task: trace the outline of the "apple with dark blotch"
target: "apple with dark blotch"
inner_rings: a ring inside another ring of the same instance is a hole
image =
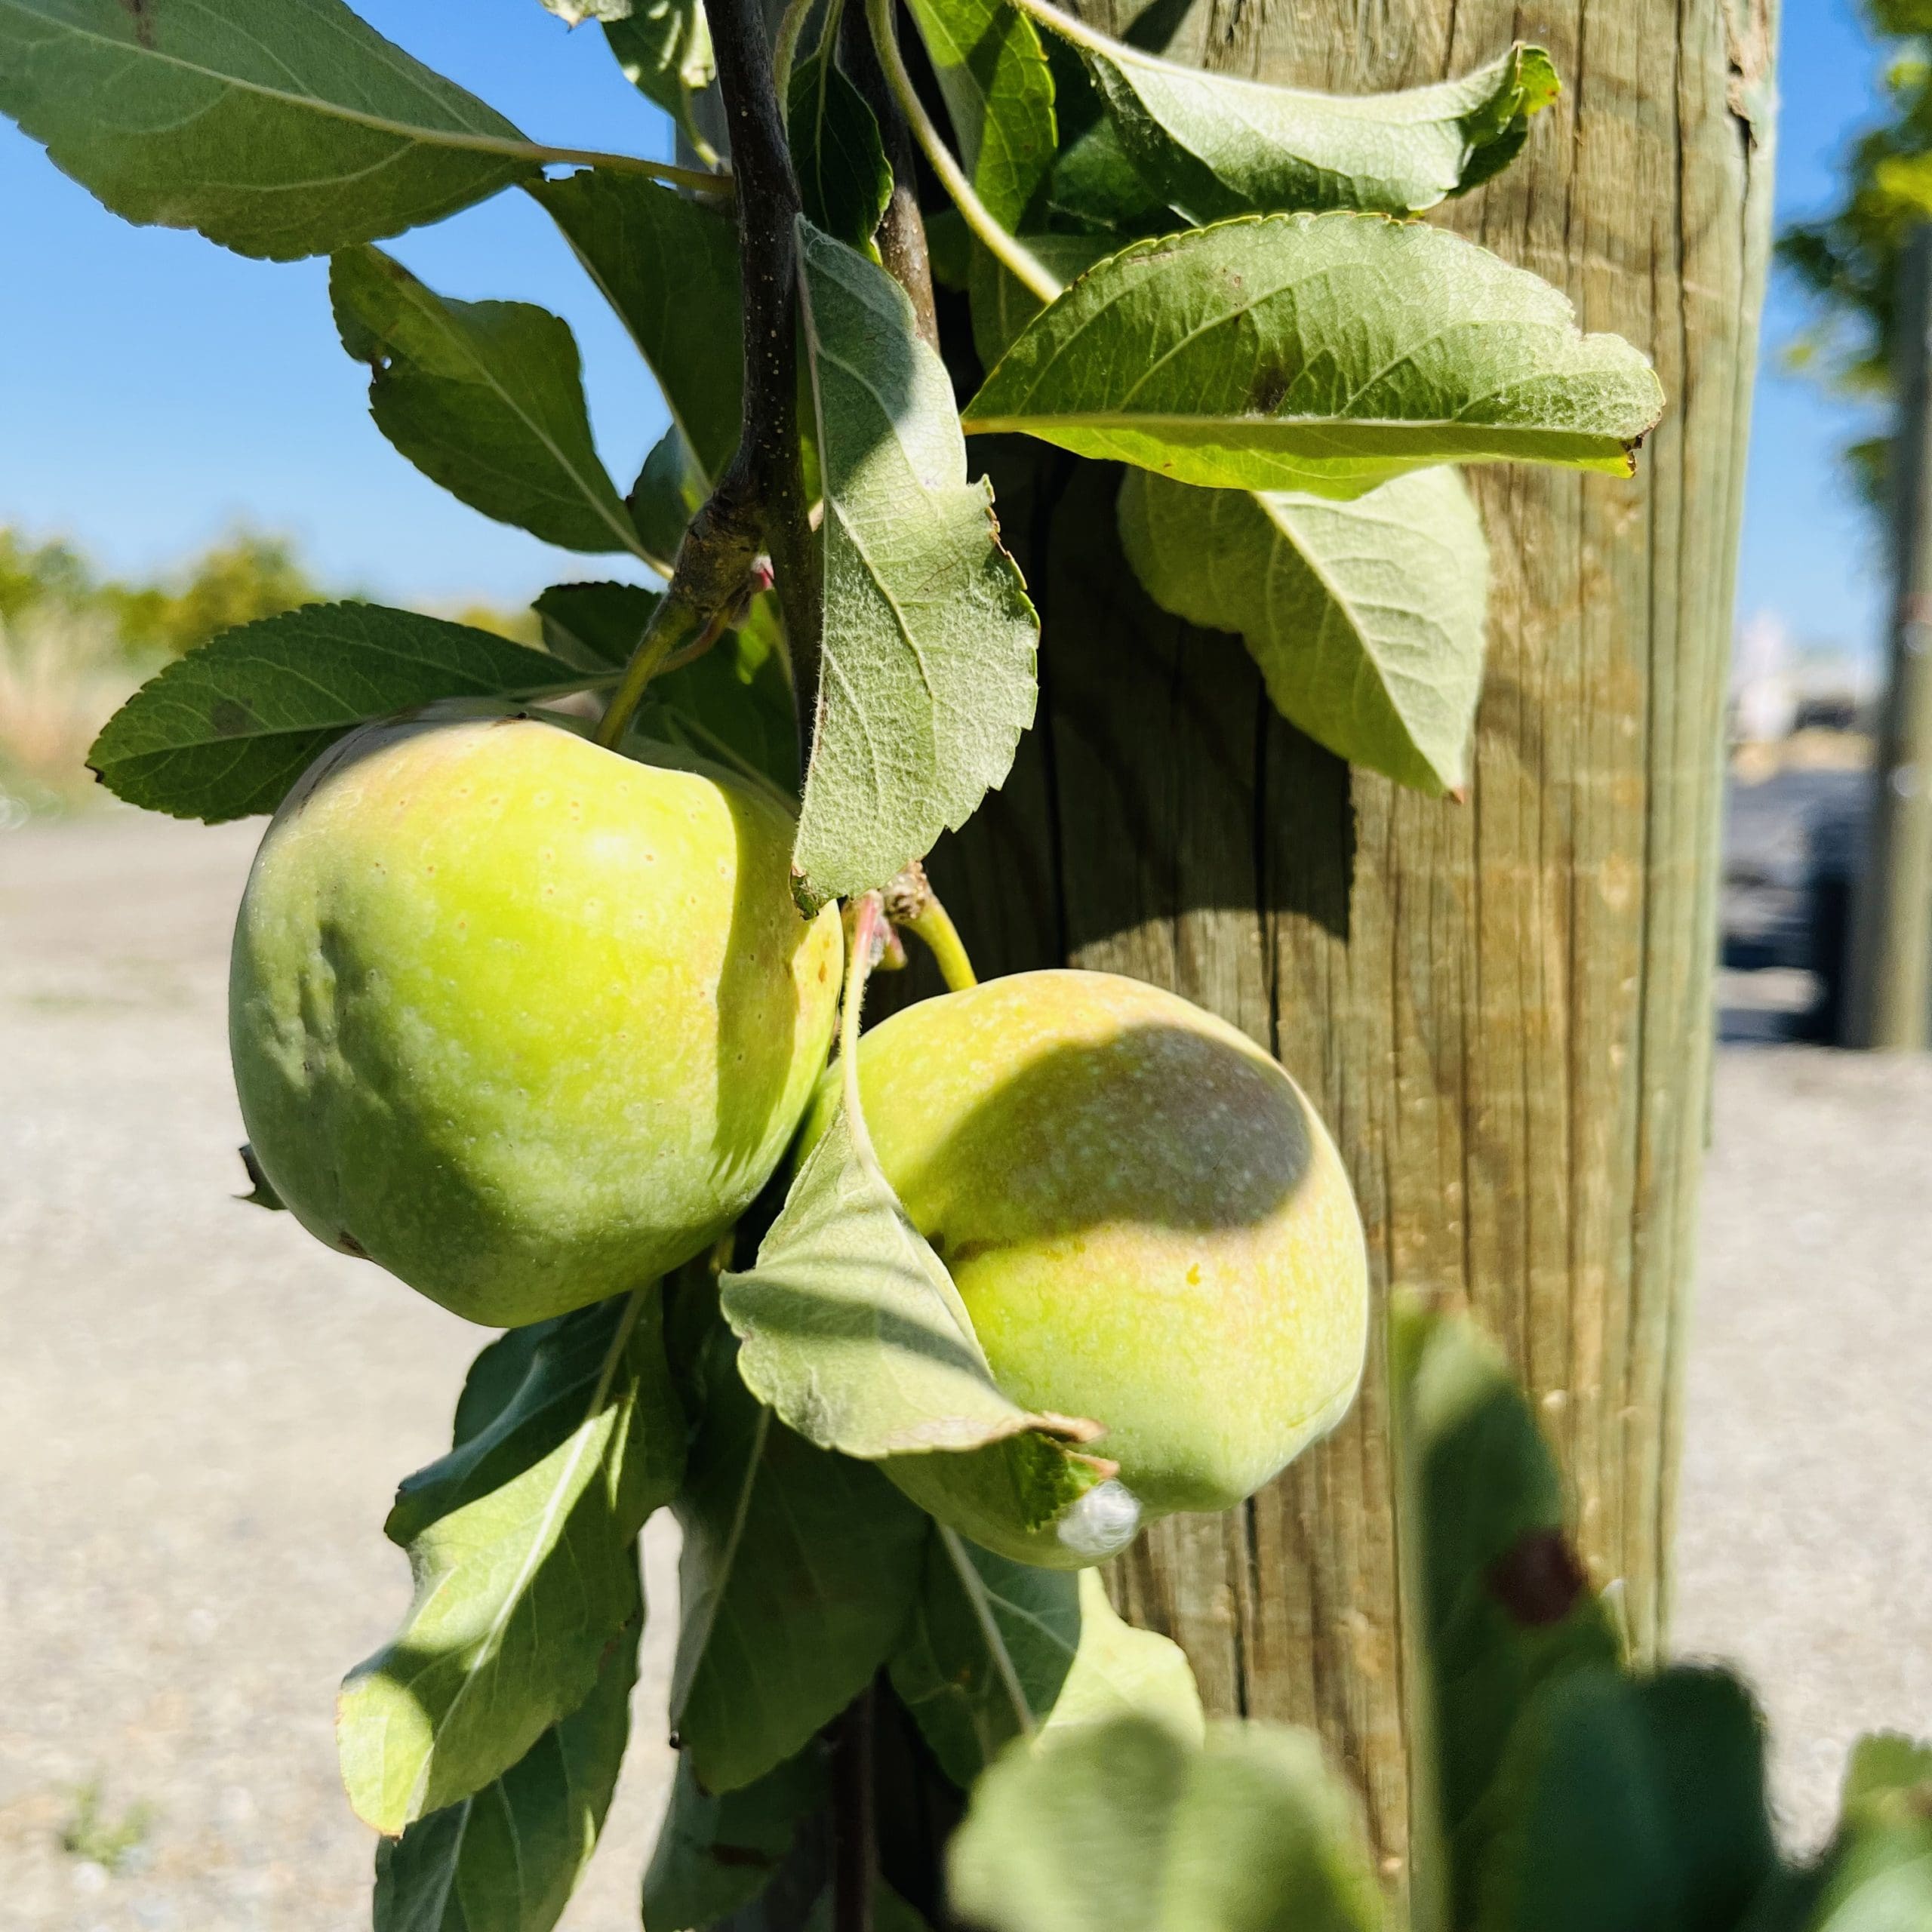
[[[371,1259],[456,1313],[495,1326],[523,1325],[643,1284],[702,1251],[734,1222],[780,1159],[823,1066],[835,1020],[843,951],[835,909],[803,920],[788,889],[794,822],[780,803],[717,772],[641,764],[534,718],[424,716],[364,727],[326,752],[290,795],[263,838],[241,907],[232,955],[229,1037],[237,1085],[254,1155],[279,1198],[323,1241]]]
[[[1358,1211],[1338,1155],[1321,1123],[1286,1071],[1244,1035],[1174,994],[1121,977],[1070,970],[1018,974],[920,1003],[889,1018],[863,1036],[858,1051],[860,1098],[883,1173],[953,1278],[998,1384],[1029,1410],[1100,1423],[1094,1454],[1112,1460],[1148,1520],[1175,1511],[1223,1511],[1251,1495],[1344,1414],[1359,1383],[1370,1319],[1367,1258]],[[943,1518],[946,1456],[931,1455],[906,1486]],[[1068,1560],[1018,1529],[1004,1546],[1028,1561]],[[829,1118],[839,1089],[835,1071],[821,1087],[813,1129]],[[964,1528],[988,1541],[982,1499]]]

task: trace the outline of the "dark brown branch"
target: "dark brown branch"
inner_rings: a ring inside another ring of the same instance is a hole
[[[832,1916],[833,1932],[873,1932],[877,1844],[873,1782],[874,1690],[869,1687],[832,1726]]]
[[[843,66],[877,119],[893,177],[893,191],[876,236],[881,260],[911,299],[918,334],[936,353],[939,349],[939,334],[927,238],[918,203],[914,146],[908,125],[881,66],[863,5],[848,0],[841,17],[840,49]]]
[[[817,712],[821,609],[819,558],[808,521],[798,434],[795,221],[801,206],[771,75],[771,51],[761,0],[706,0],[735,178],[743,302],[745,361],[743,439],[718,496],[748,505],[761,524],[789,639],[801,731]]]
[[[760,0],[706,0],[736,183],[744,332],[743,397],[740,441],[731,464],[681,538],[670,583],[599,728],[601,742],[617,744],[651,678],[670,663],[692,656],[735,612],[751,586],[761,549],[770,555],[791,651],[803,760],[817,702],[821,602],[818,550],[808,521],[798,429],[795,223],[801,204],[771,78],[770,51]]]

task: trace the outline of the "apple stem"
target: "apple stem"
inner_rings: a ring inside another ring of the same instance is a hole
[[[949,992],[964,991],[977,985],[978,980],[958,931],[930,884],[921,863],[914,860],[888,884],[882,894],[884,912],[894,926],[912,931],[929,949]]]

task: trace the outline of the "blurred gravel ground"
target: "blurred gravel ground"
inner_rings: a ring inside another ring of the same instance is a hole
[[[331,1690],[343,1669],[383,1641],[407,1600],[407,1566],[378,1531],[395,1480],[445,1446],[446,1417],[479,1333],[232,1196],[244,1189],[223,1039],[222,989],[229,920],[259,827],[191,828],[115,811],[71,824],[0,834],[0,1920],[5,1932],[345,1932],[365,1924],[371,1842],[341,1798],[331,1737]],[[1737,1658],[1757,1681],[1780,1735],[1779,1787],[1793,1830],[1816,1835],[1854,1733],[1885,1722],[1932,1734],[1932,1513],[1922,1473],[1932,1331],[1932,1068],[1755,1048],[1723,1057],[1689,1397],[1678,1632],[1687,1651]],[[635,1739],[605,1843],[565,1923],[568,1932],[635,1927],[636,1881],[669,1777],[662,1710],[673,1598],[674,1544],[654,1527],[648,1552],[656,1619],[636,1708]],[[140,1841],[115,1871],[62,1848],[83,1787],[98,1783],[104,1823],[149,1809]]]

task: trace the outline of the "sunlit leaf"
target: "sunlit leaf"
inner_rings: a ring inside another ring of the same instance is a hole
[[[637,1606],[635,1540],[651,1511],[669,1498],[682,1466],[685,1427],[664,1361],[660,1297],[650,1290],[568,1316],[534,1347],[517,1392],[489,1423],[403,1484],[386,1531],[408,1549],[416,1595],[397,1638],[349,1675],[338,1703],[337,1734],[344,1780],[359,1816],[389,1834],[491,1784],[589,1694],[609,1647]]]
[[[972,813],[988,789],[1002,783],[1034,710],[1037,623],[1017,568],[999,544],[988,485],[969,482],[950,384],[940,358],[918,339],[906,295],[883,269],[801,220],[801,291],[824,494],[824,619],[820,702],[795,857],[801,900],[815,903],[881,884]]]
[[[399,1840],[383,1840],[377,1850],[373,1932],[549,1932],[561,1915],[601,1832],[628,1739],[629,1694],[636,1679],[641,1598],[638,1617],[613,1639],[589,1697],[579,1709],[545,1731],[515,1765],[472,1795],[408,1826]]]
[[[1200,1699],[1184,1654],[1167,1638],[1127,1625],[1113,1609],[1097,1571],[1072,1574],[1008,1561],[951,1534],[934,1538],[918,1601],[892,1664],[892,1684],[949,1777],[966,1789],[1011,1740],[1035,1732],[1057,1739],[1072,1727],[1138,1714],[1168,1724],[1192,1743],[1200,1743],[1203,1722]]]
[[[1854,1748],[1847,1764],[1841,1814],[1832,1841],[1811,1866],[1788,1874],[1740,1927],[1740,1932],[1914,1932],[1932,1923],[1932,1745],[1881,1733],[1863,1737]]]
[[[1420,211],[1491,179],[1521,149],[1533,116],[1557,97],[1558,76],[1542,48],[1521,45],[1457,79],[1404,91],[1355,97],[1294,89],[1177,63],[1114,40],[1055,9],[1039,8],[1038,16],[1078,48],[1125,156],[1152,193],[1199,223],[1250,212],[1349,209],[1401,214]]]
[[[1136,1523],[1112,1510],[1112,1466],[1070,1451],[1068,1444],[1095,1434],[1094,1424],[1028,1412],[998,1389],[951,1278],[907,1217],[878,1167],[856,1147],[841,1106],[804,1162],[752,1269],[723,1278],[723,1311],[744,1343],[739,1367],[747,1384],[792,1428],[827,1449],[883,1463],[888,1475],[922,1507],[966,1536],[1013,1557],[1068,1568],[1099,1561],[1131,1538]]]
[[[1122,461],[1201,485],[1355,495],[1400,472],[1448,462],[1522,460],[1629,475],[1635,447],[1662,411],[1663,392],[1647,359],[1617,337],[1581,334],[1568,300],[1548,285],[1444,229],[1366,215],[1331,214],[1245,217],[1130,246],[1092,269],[1027,327],[964,411],[969,432],[1023,432],[1087,456]]]
[[[344,349],[371,368],[370,413],[389,441],[420,470],[475,509],[565,548],[592,552],[638,549],[634,526],[594,448],[575,341],[565,323],[543,309],[518,302],[463,303],[442,299],[381,251],[365,247],[337,254],[331,260],[329,291]]]
[[[560,661],[476,629],[382,606],[346,603],[308,606],[228,632],[169,665],[138,691],[104,727],[88,754],[89,765],[118,796],[150,809],[213,823],[273,811],[304,769],[331,743],[362,722],[443,698],[553,696],[582,686],[584,675]]]
[[[626,77],[647,97],[670,113],[685,136],[708,162],[710,152],[693,114],[696,100],[715,78],[715,69],[709,29],[701,0],[630,0],[621,12],[614,0],[605,0],[600,17],[611,50]]]
[[[1195,625],[1240,634],[1262,672],[1272,703],[1290,721],[1343,758],[1432,794],[1464,784],[1483,664],[1488,555],[1480,516],[1466,486],[1454,469],[1435,469],[1397,478],[1351,501],[1299,493],[1203,490],[1136,470],[1125,478],[1118,503],[1122,545],[1140,580],[1157,605]]]
[[[1011,1749],[984,1774],[949,1853],[949,1898],[956,1915],[986,1932],[1373,1932],[1383,1923],[1381,1901],[1355,1800],[1309,1734],[1257,1724],[1211,1725],[1203,1749],[1146,1718],[1075,1727],[1051,1749]]]
[[[1032,22],[1006,0],[907,0],[952,121],[965,171],[978,196],[1001,226],[1017,230],[1032,210],[1052,165],[1057,143],[1053,78]]]
[[[333,251],[439,219],[535,173],[538,161],[512,122],[383,38],[337,0],[0,0],[0,108],[46,146],[54,162],[128,220],[192,229],[243,254],[281,260]]]

